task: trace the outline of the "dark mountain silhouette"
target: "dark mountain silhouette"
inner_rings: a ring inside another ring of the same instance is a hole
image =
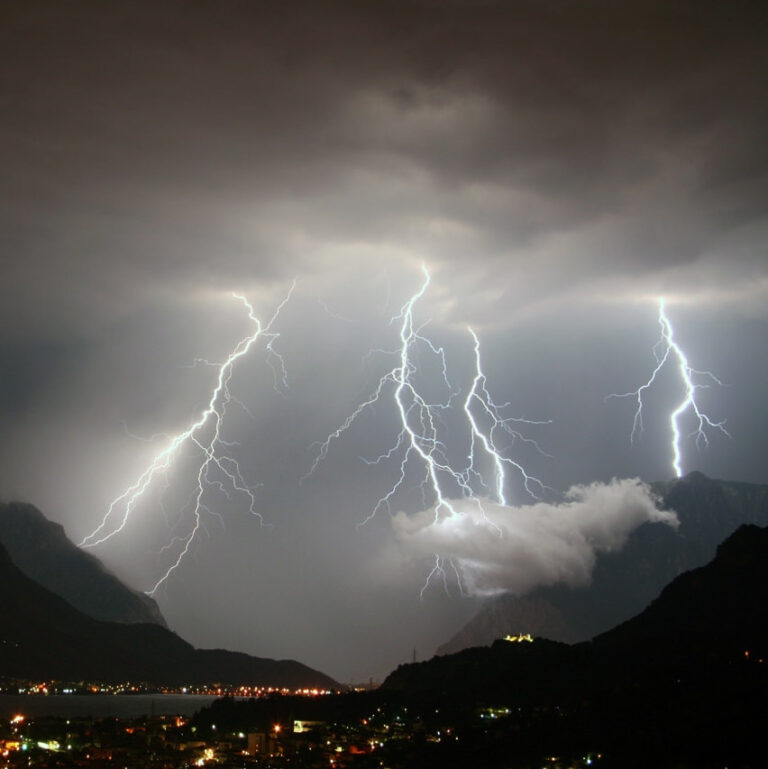
[[[676,510],[681,524],[677,530],[655,524],[644,524],[633,533],[622,551],[599,555],[589,588],[576,589],[560,586],[541,588],[524,597],[505,595],[492,599],[449,641],[438,648],[437,654],[447,654],[475,646],[492,644],[493,640],[509,633],[528,632],[555,640],[571,643],[592,638],[643,610],[665,585],[685,571],[702,565],[714,556],[718,544],[743,524],[768,525],[768,485],[712,480],[697,471],[680,480],[653,484],[652,489],[661,497],[663,508]]]
[[[297,718],[324,723],[332,740],[343,730],[358,734],[360,746],[383,734],[382,744],[369,754],[332,756],[347,767],[418,767],[422,769],[530,769],[534,767],[596,767],[600,769],[754,769],[765,766],[765,725],[768,707],[768,530],[745,525],[722,544],[711,563],[677,577],[641,614],[589,642],[569,645],[544,639],[516,642],[498,640],[490,647],[479,647],[397,668],[378,690],[320,698],[264,698],[242,702],[221,698],[192,719],[200,733],[209,733],[213,724],[230,731],[258,728],[267,732],[273,724]]]
[[[626,674],[634,668],[644,672],[650,665],[670,673],[740,662],[768,663],[768,528],[746,525],[741,527],[718,547],[715,559],[705,566],[689,571],[676,578],[644,612],[594,639],[589,645],[603,666],[614,662]]]
[[[13,678],[76,681],[86,680],[110,682],[139,681],[159,685],[179,685],[201,683],[244,684],[286,687],[337,687],[336,681],[296,661],[264,659],[222,650],[198,650],[170,631],[156,624],[124,624],[99,621],[87,616],[71,606],[62,598],[34,582],[15,566],[6,550],[0,544],[0,674]]]
[[[98,559],[74,545],[67,537],[62,526],[50,521],[34,506],[17,502],[0,503],[0,544],[4,545],[16,566],[31,579],[62,597],[75,608],[94,618],[107,621],[129,623],[152,623],[168,627],[155,601],[149,597],[128,587],[106,569]]]
[[[467,714],[480,705],[505,706],[504,715],[484,729],[470,731],[475,756],[481,745],[486,766],[541,766],[541,755],[578,756],[600,751],[599,767],[628,769],[655,766],[679,769],[764,766],[764,726],[768,711],[768,529],[744,525],[720,546],[713,562],[677,577],[646,610],[634,618],[590,641],[571,646],[543,639],[519,643],[498,640],[490,647],[477,647],[397,669],[381,684],[380,697],[414,704],[427,702],[440,709],[461,702]],[[468,765],[451,761],[451,755],[441,754],[442,766]]]
[[[507,701],[529,697],[549,699],[553,692],[572,692],[581,687],[593,689],[600,680],[610,689],[620,679],[635,685],[654,679],[675,680],[689,673],[752,665],[768,666],[768,529],[746,524],[719,546],[714,561],[677,577],[642,613],[588,642],[570,645],[538,638],[533,643],[496,640],[492,646],[467,649],[453,655],[437,656],[427,662],[401,666],[382,683],[382,690],[424,690],[483,699],[494,693]]]

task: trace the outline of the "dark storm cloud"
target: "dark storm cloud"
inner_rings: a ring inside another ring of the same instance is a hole
[[[125,312],[130,294],[151,285],[178,290],[203,283],[228,288],[235,281],[293,275],[330,248],[383,242],[437,261],[483,261],[521,278],[532,297],[561,289],[552,264],[570,260],[547,240],[567,234],[576,246],[563,284],[590,280],[594,272],[635,277],[695,262],[741,228],[763,224],[765,190],[764,15],[754,4],[675,6],[523,3],[397,4],[366,3],[232,4],[135,3],[126,5],[35,3],[6,7],[3,44],[4,250],[8,257],[6,285],[25,286],[57,315],[74,316],[78,300],[97,313]],[[15,290],[2,303],[29,323],[28,297]],[[618,232],[601,247],[583,233],[594,226]],[[747,272],[757,255],[735,257]],[[525,253],[539,249],[542,271]]]
[[[278,327],[292,387],[286,397],[275,395],[270,374],[259,355],[240,369],[234,384],[257,418],[236,423],[248,480],[265,483],[258,504],[276,531],[267,534],[232,509],[226,533],[209,520],[209,539],[160,600],[174,627],[194,641],[301,658],[342,677],[384,672],[413,648],[441,643],[469,608],[459,602],[408,603],[401,590],[383,586],[369,567],[393,536],[387,519],[356,529],[392,480],[392,467],[378,475],[358,460],[389,449],[395,415],[384,405],[339,444],[309,483],[298,486],[313,457],[307,447],[336,427],[370,389],[391,359],[363,356],[370,347],[393,348],[397,331],[386,323],[420,283],[419,262],[427,261],[434,280],[417,313],[447,350],[456,381],[466,384],[467,322],[480,331],[490,387],[519,414],[554,420],[535,434],[555,460],[535,456],[536,471],[557,488],[620,476],[666,477],[668,435],[650,414],[643,443],[630,448],[631,403],[603,403],[604,395],[636,386],[647,375],[656,326],[652,296],[665,292],[693,362],[716,371],[729,387],[702,393],[712,410],[725,412],[734,441],[691,456],[690,465],[743,480],[764,480],[766,355],[768,152],[766,11],[761,3],[349,2],[33,2],[0,8],[0,356],[0,494],[24,496],[82,537],[115,494],[152,454],[150,445],[126,439],[121,419],[138,435],[178,429],[206,399],[210,370],[185,368],[196,356],[218,361],[242,335],[248,321],[226,292],[241,289],[267,317],[295,276],[299,286]],[[159,566],[155,541],[137,525],[126,546],[100,553],[138,587],[148,587]],[[658,414],[676,397],[670,380],[659,395]],[[346,626],[352,648],[338,648],[338,626]]]

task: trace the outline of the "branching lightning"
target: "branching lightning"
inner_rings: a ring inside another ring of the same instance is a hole
[[[175,550],[176,556],[160,578],[147,594],[152,595],[182,563],[202,525],[202,513],[213,513],[203,500],[208,489],[220,491],[229,499],[232,491],[245,498],[250,513],[263,523],[262,515],[256,510],[256,501],[253,490],[245,481],[238,462],[228,451],[233,445],[222,437],[222,428],[230,403],[236,401],[229,388],[235,363],[246,355],[260,341],[266,341],[265,349],[277,383],[287,384],[284,361],[273,345],[279,334],[271,330],[274,323],[293,292],[293,284],[267,324],[263,325],[244,296],[234,293],[233,297],[243,304],[255,329],[250,335],[240,340],[223,363],[219,364],[216,382],[206,406],[198,418],[183,431],[172,437],[133,483],[113,500],[98,527],[81,541],[80,547],[93,547],[105,542],[124,530],[131,516],[145,493],[157,479],[167,479],[167,473],[182,448],[190,446],[199,453],[199,463],[190,503],[192,510],[192,526],[186,534],[173,537],[160,552]]]
[[[310,469],[304,478],[311,476],[326,457],[332,444],[342,436],[365,411],[391,393],[401,427],[394,446],[373,460],[363,460],[371,466],[399,456],[399,475],[390,490],[376,502],[370,513],[359,525],[365,525],[383,509],[391,513],[391,504],[406,482],[407,468],[413,465],[421,468],[421,485],[426,505],[434,508],[434,525],[446,518],[457,518],[463,515],[452,503],[452,499],[471,500],[485,518],[481,500],[475,490],[478,486],[491,494],[495,502],[506,506],[507,469],[514,468],[528,494],[535,499],[545,487],[541,481],[528,473],[521,464],[506,456],[499,442],[503,435],[510,444],[520,440],[539,450],[538,444],[515,429],[514,424],[542,425],[548,422],[502,417],[500,412],[510,404],[496,404],[490,395],[481,363],[479,339],[473,330],[468,329],[473,341],[475,366],[472,382],[462,406],[468,428],[466,464],[458,470],[453,467],[447,455],[447,445],[441,434],[444,424],[443,413],[451,409],[459,393],[450,385],[445,351],[424,335],[423,328],[414,322],[414,308],[430,286],[430,276],[426,266],[422,266],[424,279],[418,291],[411,296],[391,322],[399,325],[399,347],[394,353],[397,357],[397,364],[382,376],[372,394],[321,442]],[[425,353],[437,361],[447,396],[443,402],[430,403],[420,391],[416,382],[418,353]],[[435,553],[435,562],[421,591],[422,596],[434,577],[439,578],[448,589],[447,564],[455,574],[459,590],[463,592],[461,576],[456,563]],[[488,482],[479,468],[484,461],[492,466],[492,480]],[[501,530],[486,517],[487,524],[501,534]]]
[[[475,377],[464,404],[464,410],[471,428],[471,438],[467,470],[465,476],[468,482],[471,476],[475,476],[480,483],[484,484],[483,476],[475,469],[475,445],[479,440],[485,452],[494,464],[496,485],[496,501],[502,505],[507,505],[505,490],[506,477],[504,470],[505,464],[515,468],[522,478],[526,490],[533,499],[538,498],[531,485],[537,486],[540,492],[543,488],[542,482],[528,474],[521,464],[502,454],[497,446],[495,435],[499,430],[506,432],[513,441],[517,440],[532,445],[539,453],[544,453],[536,441],[525,436],[511,426],[514,422],[535,425],[548,424],[550,420],[538,421],[515,418],[502,418],[499,410],[508,407],[509,403],[495,404],[486,386],[486,377],[481,367],[479,338],[470,327],[469,331],[474,341],[475,365]],[[486,415],[491,425],[487,433],[483,433],[471,411],[472,403],[477,403],[480,411]]]
[[[710,444],[706,428],[714,429],[731,438],[725,427],[725,420],[715,422],[701,410],[696,400],[696,391],[709,387],[712,382],[722,386],[722,382],[711,372],[697,370],[691,367],[684,352],[674,339],[674,331],[665,311],[664,298],[658,298],[659,308],[658,321],[660,328],[660,337],[652,348],[656,364],[648,380],[636,390],[627,393],[611,394],[607,398],[635,398],[637,406],[634,416],[630,439],[633,444],[643,430],[643,420],[644,394],[652,387],[661,371],[670,359],[675,360],[684,389],[684,398],[669,415],[669,422],[672,435],[671,442],[672,466],[676,477],[681,477],[683,473],[682,467],[681,434],[679,420],[686,411],[692,411],[696,420],[696,427],[690,435],[695,438],[697,446]]]

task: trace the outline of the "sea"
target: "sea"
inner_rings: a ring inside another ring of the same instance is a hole
[[[189,716],[215,701],[216,696],[185,694],[81,695],[30,695],[0,694],[0,721],[21,713],[28,718],[51,716],[69,718],[87,717],[98,718],[110,717],[125,718],[135,718],[154,715],[171,715]]]

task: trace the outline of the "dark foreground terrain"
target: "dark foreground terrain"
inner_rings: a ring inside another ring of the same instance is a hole
[[[676,512],[680,525],[675,529],[660,523],[645,523],[632,533],[623,548],[598,555],[590,584],[579,589],[561,585],[541,587],[524,596],[505,594],[488,599],[476,615],[447,642],[438,649],[438,654],[449,654],[473,647],[492,644],[494,640],[511,632],[521,632],[569,643],[588,640],[610,629],[643,611],[667,584],[684,572],[704,565],[713,558],[719,544],[744,524],[768,526],[768,485],[716,480],[695,471],[681,479],[650,484],[662,507]]]
[[[148,682],[156,685],[181,686],[212,683],[286,687],[292,689],[307,687],[333,688],[339,686],[331,678],[296,661],[267,659],[223,650],[199,650],[159,624],[128,624],[99,621],[80,612],[61,598],[30,579],[17,568],[4,548],[0,544],[0,675],[9,678],[44,681],[57,680],[71,681]]]
[[[139,766],[158,769],[180,766],[305,767],[488,769],[581,768],[757,769],[766,766],[764,729],[768,712],[768,529],[746,524],[721,543],[712,562],[678,576],[641,614],[590,641],[573,645],[520,636],[396,669],[376,691],[336,695],[298,696],[273,695],[248,700],[220,699],[189,720],[117,722],[113,719],[79,725],[77,734],[68,721],[0,723],[0,767]],[[326,683],[318,674],[296,664],[197,650],[158,625],[119,625],[90,619],[23,575],[0,549],[0,667],[5,670],[36,669],[46,678],[75,678],[70,671],[88,667],[93,677],[122,678],[129,672],[151,679],[256,676],[297,674],[305,685]]]
[[[396,669],[378,691],[313,699],[282,697],[241,702],[219,700],[192,720],[201,735],[218,730],[263,734],[274,757],[264,759],[263,766],[319,766],[382,767],[503,768],[600,766],[608,768],[673,767],[683,769],[765,767],[764,727],[768,705],[768,529],[745,525],[721,545],[713,562],[680,576],[640,615],[590,642],[571,646],[541,639],[515,641],[499,640],[492,646],[477,648]],[[307,732],[285,734],[297,720],[310,725]]]

